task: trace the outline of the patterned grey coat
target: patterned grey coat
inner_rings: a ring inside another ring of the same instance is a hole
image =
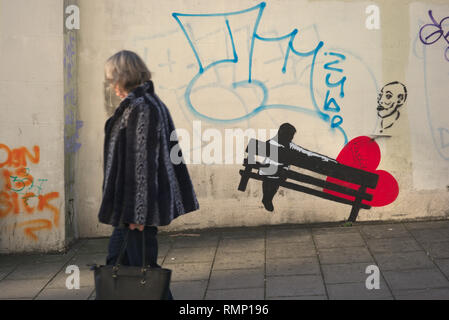
[[[168,225],[174,219],[184,214],[197,210],[199,206],[187,168],[184,163],[174,164],[170,158],[170,150],[179,150],[178,156],[182,156],[177,139],[171,140],[171,135],[175,128],[168,109],[155,93],[153,83],[149,80],[131,92],[121,103],[112,117],[107,120],[105,127],[103,196],[99,214],[99,221],[116,227],[131,223],[158,226]]]

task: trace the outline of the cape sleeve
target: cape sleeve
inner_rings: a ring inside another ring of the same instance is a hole
[[[126,133],[126,158],[124,163],[126,172],[125,182],[126,196],[125,203],[127,203],[126,214],[126,219],[125,223],[132,223],[145,225],[148,214],[151,210],[150,205],[150,200],[151,194],[157,194],[157,174],[158,165],[155,141],[157,141],[156,130],[151,130],[152,125],[150,117],[150,107],[142,101],[135,106],[129,115]]]

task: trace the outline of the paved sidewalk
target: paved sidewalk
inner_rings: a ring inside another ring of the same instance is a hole
[[[253,228],[220,229],[159,235],[159,263],[165,267],[173,270],[171,286],[175,299],[211,300],[222,299],[228,300],[239,299],[261,300],[266,299],[449,299],[449,221],[436,221],[390,224],[358,224],[351,227],[297,226],[272,226]],[[0,299],[95,299],[93,275],[86,265],[91,263],[104,264],[106,255],[108,239],[79,240],[66,254],[0,256]],[[68,276],[65,272],[67,265],[76,265],[80,267],[81,285],[80,290],[68,290],[64,285]],[[366,290],[365,283],[368,276],[365,271],[370,264],[380,267],[380,289]]]

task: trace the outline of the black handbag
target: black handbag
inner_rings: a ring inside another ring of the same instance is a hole
[[[96,300],[164,300],[168,299],[169,293],[169,288],[171,277],[171,270],[163,268],[155,268],[145,265],[145,238],[142,232],[143,250],[143,263],[142,267],[120,265],[127,247],[128,242],[129,230],[126,233],[118,258],[115,265],[97,266],[93,266],[96,292]]]

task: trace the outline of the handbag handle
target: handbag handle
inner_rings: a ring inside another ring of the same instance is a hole
[[[130,230],[128,229],[126,233],[125,237],[120,250],[119,255],[114,266],[114,270],[118,270],[118,268],[120,265],[123,259],[128,243],[129,234]],[[146,258],[145,229],[142,232],[142,270],[146,269],[145,268],[146,262]]]

